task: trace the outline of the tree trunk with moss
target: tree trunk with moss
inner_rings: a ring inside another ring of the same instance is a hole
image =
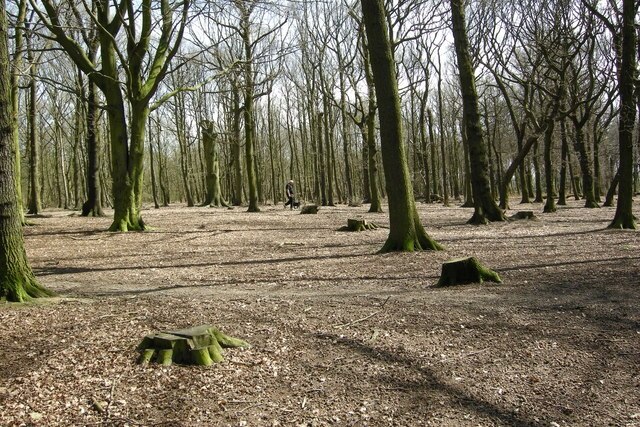
[[[228,336],[209,324],[195,327],[181,330],[168,331],[146,336],[137,348],[141,354],[138,363],[145,364],[154,361],[165,366],[175,363],[206,366],[224,361],[222,354],[224,348],[251,347],[248,343],[242,340]]]
[[[461,0],[451,0],[451,7],[454,41],[457,59],[463,102],[463,116],[465,124],[469,154],[474,208],[474,214],[468,223],[481,224],[496,221],[505,221],[505,215],[495,202],[491,194],[491,189],[488,177],[488,165],[487,148],[483,136],[480,118],[473,66],[471,60],[465,20],[464,5]]]
[[[635,11],[634,0],[623,0],[622,58],[621,69],[619,75],[619,87],[621,108],[619,122],[619,148],[620,164],[618,173],[619,181],[619,190],[615,216],[608,228],[636,229],[636,222],[632,211],[633,197],[633,136],[635,117],[634,83],[636,68],[636,48]]]
[[[10,77],[11,81],[12,120],[15,156],[15,183],[18,209],[21,223],[25,224],[21,174],[21,164],[20,141],[18,129],[19,129],[19,83],[18,85],[19,74],[22,67],[23,43],[24,38],[23,34],[23,30],[26,18],[27,0],[20,0],[18,3],[18,13],[16,17],[16,24],[14,30],[14,50],[13,60]]]
[[[77,65],[102,91],[106,100],[111,142],[112,186],[114,202],[114,221],[110,227],[111,231],[145,230],[145,225],[140,214],[142,197],[144,144],[146,124],[150,109],[150,102],[168,71],[171,60],[177,52],[184,33],[190,2],[186,0],[177,7],[166,0],[160,2],[157,23],[151,17],[156,8],[151,6],[151,0],[143,0],[139,8],[133,8],[129,2],[121,2],[117,13],[113,13],[113,6],[106,0],[96,0],[94,17],[100,52],[100,69],[90,60],[87,52],[73,37],[77,35],[74,24],[72,32],[66,20],[68,16],[54,3],[49,0],[42,0],[40,3],[45,10],[35,9],[41,21],[51,33],[53,38]],[[116,44],[121,39],[120,34],[127,31],[126,48],[117,48]],[[157,39],[156,52],[150,53],[150,42]],[[174,13],[180,15],[180,22],[174,22]],[[87,43],[87,35],[80,30]],[[74,15],[75,21],[82,18]],[[127,124],[127,113],[131,115]]]
[[[40,140],[39,142],[40,130],[38,124],[36,80],[36,67],[31,44],[31,36],[27,34],[26,42],[29,65],[28,125],[29,131],[29,188],[28,209],[27,213],[35,215],[40,214],[42,210],[40,191]],[[25,24],[26,28],[28,32],[28,24]]]
[[[430,249],[441,249],[440,245],[427,234],[422,225],[416,208],[402,135],[401,114],[394,60],[386,23],[383,0],[361,0],[368,45],[380,118],[382,155],[389,207],[390,231],[387,240],[379,252],[425,250]]]
[[[374,80],[370,62],[370,55],[366,49],[363,54],[365,73],[368,95],[368,101],[367,114],[365,120],[365,132],[364,136],[367,156],[366,160],[367,164],[366,173],[368,174],[366,182],[369,184],[368,190],[370,205],[369,213],[382,213],[381,197],[379,188],[377,150],[375,132],[375,122],[376,112],[378,108],[376,100],[376,96]]]
[[[201,133],[204,150],[206,179],[205,199],[203,205],[207,205],[219,207],[222,206],[228,207],[227,202],[223,199],[220,181],[220,172],[218,146],[213,122],[204,119],[201,125]]]
[[[39,285],[32,271],[27,259],[22,228],[22,218],[16,190],[15,162],[16,156],[15,147],[11,90],[11,81],[9,73],[9,67],[8,38],[5,2],[1,2],[0,9],[0,298],[5,298],[9,301],[23,302],[33,298],[44,297],[52,295],[50,291]]]
[[[500,276],[494,271],[485,267],[474,257],[456,259],[443,263],[441,276],[436,286],[443,287],[461,284],[476,283],[482,283],[485,281],[490,281],[498,283],[502,282]]]
[[[546,201],[543,210],[546,213],[552,213],[557,211],[554,194],[555,183],[554,185],[554,172],[552,166],[552,150],[553,136],[555,124],[555,119],[550,117],[544,138],[544,155],[545,173],[546,197]]]
[[[99,140],[97,137],[98,109],[96,99],[96,85],[90,81],[88,83],[87,103],[86,118],[86,136],[87,158],[88,162],[86,174],[87,176],[87,198],[82,207],[82,216],[90,216],[99,217],[104,216],[101,201],[99,174],[100,165],[99,160],[100,151]]]

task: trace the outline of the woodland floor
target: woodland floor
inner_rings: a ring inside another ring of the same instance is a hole
[[[614,208],[584,209],[576,201],[554,214],[541,214],[542,205],[518,205],[515,199],[511,210],[534,210],[540,219],[478,226],[466,225],[471,209],[419,204],[418,209],[429,233],[448,248],[442,252],[376,254],[388,235],[385,228],[359,233],[337,232],[349,217],[361,216],[388,227],[388,214],[367,214],[368,206],[324,208],[315,216],[275,207],[264,207],[262,213],[247,214],[244,209],[191,208],[177,207],[144,210],[144,219],[155,229],[144,233],[107,233],[111,218],[84,218],[61,211],[47,211],[43,217],[31,218],[25,232],[28,255],[39,280],[62,297],[25,305],[0,303],[0,425],[75,426],[326,426],[640,426],[640,232],[606,230]],[[228,334],[251,342],[251,349],[226,349],[224,362],[211,367],[136,365],[136,346],[147,333],[212,323]],[[472,255],[501,274],[504,284],[477,284],[444,289],[434,288],[443,260]]]

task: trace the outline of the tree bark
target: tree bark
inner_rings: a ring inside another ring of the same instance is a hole
[[[488,164],[486,148],[481,127],[477,93],[475,87],[475,79],[469,49],[469,44],[467,36],[463,1],[459,0],[451,0],[452,18],[454,37],[454,41],[457,58],[463,102],[463,116],[466,127],[466,132],[469,149],[471,176],[471,183],[473,191],[474,207],[474,214],[468,223],[483,224],[494,221],[502,221],[506,219],[503,212],[497,205],[491,195],[491,190],[488,175]]]
[[[15,163],[16,159],[13,119],[11,88],[11,81],[9,73],[9,67],[8,38],[5,2],[0,2],[0,154],[0,298],[5,298],[9,301],[23,302],[33,298],[51,296],[52,292],[44,288],[38,283],[28,262],[24,245],[22,222],[16,189]]]
[[[27,213],[35,215],[41,213],[42,209],[41,202],[41,197],[39,185],[40,177],[40,148],[38,118],[36,102],[37,102],[35,59],[34,60],[31,44],[31,36],[28,32],[29,28],[27,23],[25,23],[26,35],[27,56],[29,63],[29,82],[28,86],[29,90],[28,120],[29,136],[29,192],[28,209]]]
[[[546,201],[542,212],[549,213],[556,212],[557,209],[555,204],[554,191],[554,175],[552,165],[552,149],[555,120],[553,117],[548,120],[548,125],[545,131],[544,142],[544,157],[545,173],[546,197]]]
[[[222,206],[229,207],[222,195],[222,191],[220,181],[219,155],[218,150],[217,137],[214,131],[213,121],[204,120],[201,124],[201,132],[204,149],[206,176],[206,194],[203,205],[208,205],[218,207]]]
[[[12,123],[14,142],[15,160],[14,164],[15,174],[16,200],[21,224],[25,224],[24,213],[21,173],[21,162],[19,130],[19,88],[18,84],[19,74],[22,67],[24,28],[26,18],[27,0],[19,0],[18,5],[18,13],[16,17],[16,25],[14,31],[14,52],[10,78],[11,84],[12,118]]]
[[[439,244],[428,236],[422,225],[416,209],[405,152],[404,141],[402,137],[401,113],[392,48],[388,36],[383,0],[362,0],[361,2],[376,93],[380,116],[382,154],[389,206],[390,229],[388,237],[380,252],[399,251],[408,251],[432,249],[442,249]]]
[[[619,75],[619,87],[621,107],[619,122],[619,150],[620,156],[619,179],[619,190],[615,216],[608,228],[636,229],[636,224],[632,210],[633,184],[633,136],[635,117],[634,83],[636,67],[636,57],[635,4],[634,0],[623,0],[622,63]]]

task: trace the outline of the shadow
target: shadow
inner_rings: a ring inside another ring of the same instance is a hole
[[[314,337],[324,340],[329,340],[333,343],[347,348],[371,360],[376,360],[387,364],[391,363],[400,365],[414,371],[420,375],[420,379],[413,381],[406,380],[393,376],[386,376],[378,379],[386,384],[393,384],[397,387],[413,393],[420,402],[421,406],[425,404],[424,400],[428,398],[425,393],[435,390],[443,393],[449,396],[461,406],[476,413],[480,413],[495,419],[498,419],[507,425],[518,427],[537,427],[540,423],[522,416],[515,411],[499,407],[469,394],[461,387],[444,383],[431,369],[420,365],[418,361],[398,353],[379,348],[375,348],[355,339],[347,338],[338,335],[326,333],[315,333]]]
[[[58,267],[54,266],[44,267],[32,267],[37,276],[45,276],[97,272],[158,269],[188,268],[212,266],[257,265],[272,264],[276,265],[282,263],[334,259],[356,258],[374,255],[369,253],[349,255],[332,255],[291,257],[276,259],[251,260],[235,261],[213,262],[208,262],[181,264],[148,265],[138,266],[91,267]]]
[[[111,237],[119,233],[109,232],[105,230],[75,231],[64,231],[58,230],[56,231],[43,231],[25,232],[25,237],[53,236],[78,236],[87,237],[100,236]],[[35,230],[30,228],[29,230]]]
[[[598,228],[598,229],[568,232],[548,233],[537,235],[518,235],[517,239],[546,239],[554,237],[579,236],[580,235],[596,234],[602,232],[610,232],[611,230],[604,228]],[[474,236],[455,238],[439,239],[444,242],[449,241],[453,242],[460,241],[473,241],[477,240],[494,241],[503,241],[506,239],[501,235],[494,236]],[[481,226],[472,226],[475,227],[483,227]],[[441,228],[447,227],[446,225]]]
[[[509,271],[514,271],[526,269],[534,269],[552,267],[556,267],[574,265],[579,265],[597,263],[605,264],[608,263],[614,263],[618,261],[623,261],[640,260],[640,255],[635,257],[621,257],[601,259],[578,260],[574,261],[567,261],[551,263],[537,264],[533,264],[519,265],[511,267],[496,268],[495,270],[500,272]]]

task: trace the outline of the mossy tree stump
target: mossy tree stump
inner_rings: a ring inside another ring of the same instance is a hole
[[[146,336],[137,348],[141,353],[138,363],[145,364],[154,361],[165,366],[175,363],[207,366],[223,361],[222,348],[249,347],[248,343],[239,339],[227,336],[211,325],[202,325],[191,328],[172,331],[166,331]]]
[[[536,220],[538,219],[536,215],[535,215],[533,211],[518,211],[513,215],[508,218],[511,220]]]
[[[374,230],[378,228],[376,224],[369,222],[363,218],[351,218],[347,220],[347,226],[342,228],[342,230],[347,231],[352,231],[357,232],[369,230]]]
[[[308,204],[310,205],[304,205],[301,209],[301,214],[317,214],[319,209],[317,205],[313,204]]]
[[[441,276],[436,286],[441,287],[463,284],[474,283],[481,283],[484,281],[490,281],[499,283],[503,282],[496,272],[481,265],[479,261],[473,257],[463,258],[451,260],[443,263]]]

